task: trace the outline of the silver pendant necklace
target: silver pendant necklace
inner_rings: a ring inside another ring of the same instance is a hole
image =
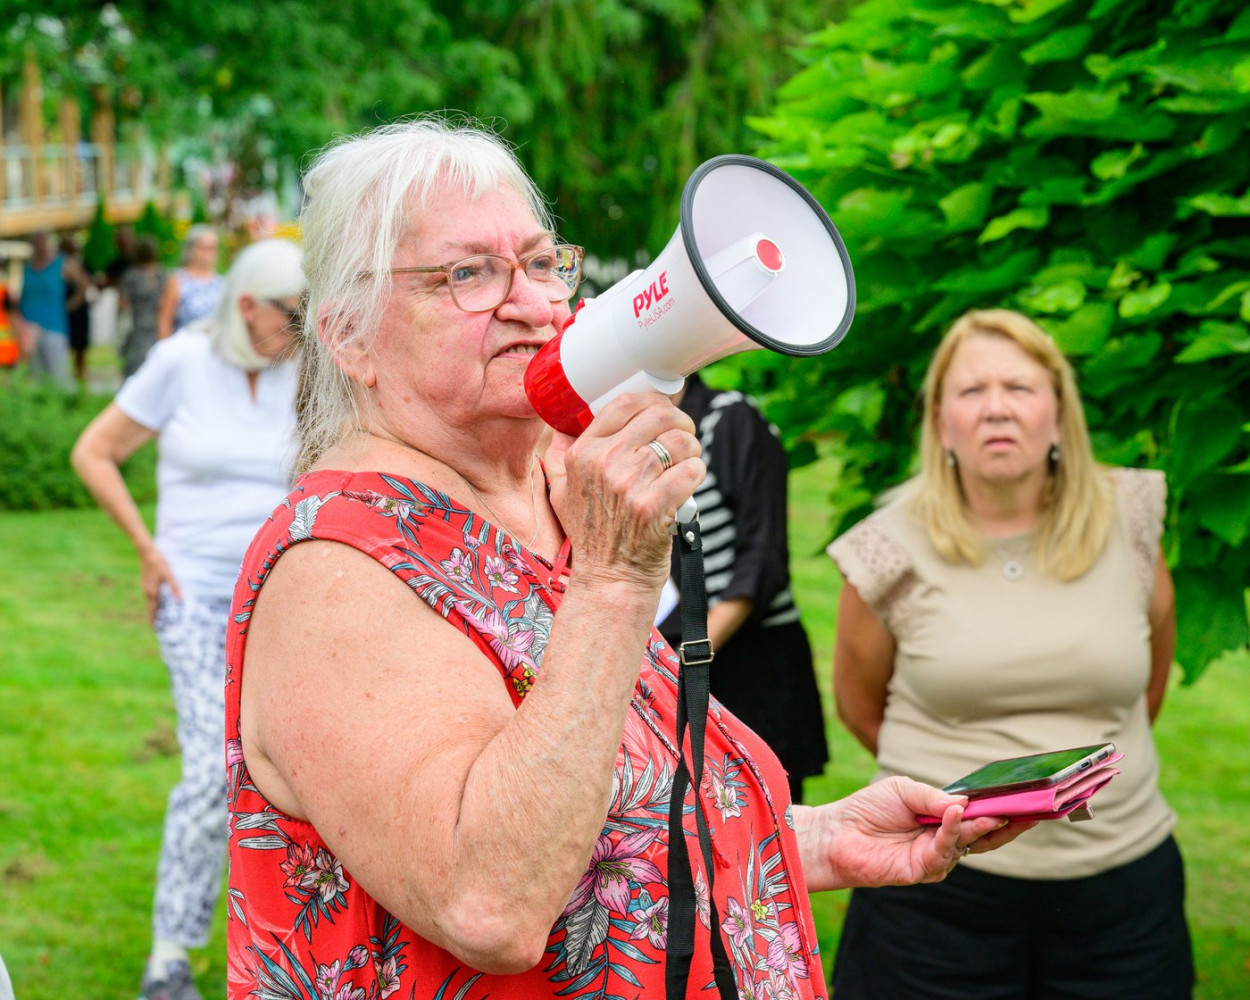
[[[541,526],[539,515],[537,510],[535,485],[533,473],[538,460],[536,453],[532,460],[529,472],[531,491],[531,504],[534,523],[534,532],[528,542],[524,543],[524,548],[530,549],[538,536]],[[479,501],[494,520],[496,525],[516,537],[515,533],[510,530],[499,515],[495,512],[467,478],[454,469],[475,497]]]
[[[1025,568],[1023,560],[1031,543],[1031,537],[1027,537],[1014,539],[1007,543],[990,543],[991,548],[1001,563],[1001,569],[1002,575],[1006,581],[1014,583],[1022,579],[1025,574]]]

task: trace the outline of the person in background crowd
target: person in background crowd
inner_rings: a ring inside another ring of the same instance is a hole
[[[0,957],[0,1000],[14,1000],[14,995],[11,980],[2,957]]]
[[[669,565],[669,523],[705,473],[692,420],[657,392],[613,399],[576,440],[557,434],[540,459],[545,430],[523,391],[522,376],[535,351],[565,325],[581,275],[582,249],[559,240],[546,204],[506,144],[491,132],[427,117],[344,140],[323,153],[304,180],[308,198],[301,217],[309,285],[301,367],[299,479],[256,537],[240,572],[227,647],[227,758],[231,831],[227,961],[230,1000],[267,995],[273,982],[314,984],[320,996],[509,997],[663,996],[669,923],[669,804],[678,794],[693,845],[687,889],[694,957],[687,996],[710,996],[712,939],[727,950],[734,995],[824,996],[807,891],[850,884],[940,879],[963,852],[993,849],[1021,832],[998,818],[962,821],[964,800],[901,778],[816,809],[790,805],[782,768],[764,743],[719,705],[707,720],[707,782],[674,788],[677,658],[651,627]],[[697,812],[722,863],[709,870],[694,832]],[[923,828],[916,814],[942,816],[940,827]]]
[[[60,239],[59,250],[65,260],[73,262],[89,280],[85,292],[71,284],[66,290],[67,299],[68,337],[74,378],[80,388],[85,388],[87,380],[87,354],[91,338],[90,302],[94,294],[94,283],[87,274],[77,240],[68,234]]]
[[[224,647],[230,596],[248,540],[286,490],[293,435],[296,386],[295,339],[304,283],[299,248],[286,240],[267,240],[242,249],[227,274],[216,313],[155,346],[109,406],[84,431],[72,451],[72,465],[99,503],[133,542],[141,560],[141,582],[174,692],[183,777],[169,797],[155,893],[153,946],[142,984],[141,1000],[198,1000],[186,949],[206,945],[220,885],[227,829],[222,751],[224,744]],[[159,442],[156,532],[151,536],[118,468],[136,449],[155,437]]]
[[[1104,468],[1095,462],[1072,369],[1050,338],[1029,318],[1004,309],[969,312],[952,326],[931,361],[925,383],[919,471],[888,504],[835,541],[828,550],[845,577],[838,617],[833,683],[839,715],[852,734],[878,759],[881,777],[903,775],[942,786],[990,760],[1112,741],[1123,754],[1122,773],[1099,794],[1095,822],[1048,822],[1008,852],[964,859],[941,886],[856,889],[852,894],[836,958],[832,985],[838,999],[1117,998],[1180,1000],[1191,995],[1195,975],[1185,914],[1183,862],[1171,832],[1176,818],[1158,789],[1159,764],[1151,734],[1169,680],[1175,633],[1172,582],[1160,548],[1166,486],[1160,471]]]
[[[69,311],[85,300],[91,280],[76,260],[54,253],[50,234],[41,230],[30,237],[32,256],[24,263],[22,288],[16,311],[20,317],[19,338],[23,355],[29,357],[31,374],[49,376],[66,390],[74,387],[70,366]]]
[[[216,230],[210,225],[198,224],[190,227],[183,242],[183,262],[166,281],[158,314],[158,339],[165,339],[184,326],[213,314],[222,288],[222,277],[217,272],[219,240]]]
[[[11,369],[15,367],[22,357],[15,326],[10,317],[10,299],[7,285],[0,281],[0,368]]]
[[[139,367],[158,338],[158,312],[167,277],[157,258],[157,244],[154,237],[146,235],[137,240],[132,265],[122,273],[118,285],[119,297],[118,314],[128,316],[129,322],[124,338],[119,348],[124,378],[129,378]]]
[[[124,273],[132,265],[136,244],[136,239],[132,226],[125,224],[120,224],[114,230],[115,253],[101,274],[96,275],[97,284],[103,287],[116,287]]]
[[[715,655],[711,670],[711,693],[768,743],[787,771],[792,802],[801,802],[803,778],[821,773],[828,756],[820,694],[816,682],[810,644],[790,590],[787,516],[788,456],[774,431],[751,401],[738,392],[710,390],[697,374],[689,376],[674,402],[694,420],[708,474],[694,495],[703,532],[703,556],[708,604],[708,632]],[[680,605],[660,624],[660,632],[675,646],[681,642]],[[670,576],[680,590],[680,561],[674,551]]]

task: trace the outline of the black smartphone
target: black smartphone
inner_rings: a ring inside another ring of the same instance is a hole
[[[1074,775],[1090,768],[1114,754],[1115,746],[1111,742],[993,761],[945,786],[944,791],[974,798],[1053,786]]]

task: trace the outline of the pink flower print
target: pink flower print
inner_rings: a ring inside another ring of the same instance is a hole
[[[348,890],[349,884],[343,874],[341,863],[324,848],[318,848],[315,865],[307,886],[318,891],[323,901],[330,902],[337,894]]]
[[[523,664],[527,665],[531,662],[526,654],[534,641],[535,633],[532,628],[521,628],[513,632],[509,629],[507,620],[496,609],[485,609],[481,623],[489,636],[488,642],[490,646],[500,658],[506,668],[510,671]]]
[[[399,989],[401,985],[398,970],[398,957],[391,957],[384,962],[378,977],[379,994],[380,1000],[384,1000]]]
[[[698,917],[704,926],[710,929],[711,924],[710,899],[707,885],[702,869],[696,871],[695,885],[696,909]]]
[[[628,835],[614,845],[607,834],[601,834],[595,846],[589,866],[581,878],[562,915],[567,915],[579,909],[589,901],[592,895],[609,911],[626,914],[631,896],[630,880],[642,883],[656,883],[664,881],[662,874],[653,863],[641,856],[659,834],[659,829],[645,829]]]
[[[318,965],[315,980],[319,996],[327,1000],[333,997],[337,986],[341,967],[340,962],[336,960],[328,965]]]
[[[450,580],[469,584],[472,580],[473,568],[473,557],[459,548],[454,548],[449,558],[441,561],[440,565]]]
[[[647,937],[654,948],[662,950],[666,947],[669,897],[663,897],[651,905],[640,909],[636,914],[637,922],[630,935],[634,941]]]
[[[465,532],[462,537],[468,549],[475,550],[481,545],[481,541],[476,535]]]
[[[231,767],[244,762],[244,757],[241,745],[241,739],[229,739],[227,742],[227,767]]]
[[[281,863],[280,868],[287,876],[283,887],[306,888],[310,886],[312,875],[316,865],[315,854],[310,844],[298,845],[293,843],[287,846],[287,859]]]
[[[368,949],[361,945],[356,945],[350,951],[344,967],[345,970],[349,970],[364,967],[369,961],[370,957]]]
[[[506,590],[512,593],[519,593],[516,584],[519,578],[518,574],[509,569],[503,559],[497,556],[488,556],[485,561],[484,572],[485,577],[494,588]]]
[[[762,981],[756,985],[756,995],[763,1000],[800,1000],[796,985],[789,975],[770,972],[768,979]]]
[[[393,514],[397,511],[407,506],[393,497],[380,495],[375,495],[369,504],[382,513],[388,515]]]
[[[783,973],[802,979],[808,978],[807,962],[802,949],[800,934],[797,924],[788,923],[781,926],[780,933],[770,941],[768,950],[767,967],[777,973]]]
[[[366,990],[362,987],[353,988],[350,983],[343,985],[335,996],[333,1000],[367,1000],[367,995]]]
[[[703,783],[703,792],[708,799],[712,800],[714,807],[720,811],[722,820],[741,816],[741,808],[736,789],[725,782],[722,776],[709,768],[705,775]]]
[[[748,939],[752,934],[751,919],[748,909],[734,898],[730,896],[727,907],[728,914],[722,922],[722,930],[729,936],[736,947],[744,947]]]

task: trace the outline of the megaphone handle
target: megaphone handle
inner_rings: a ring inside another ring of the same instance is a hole
[[[697,518],[698,514],[698,508],[692,496],[678,508],[675,519],[678,524],[689,524]]]

